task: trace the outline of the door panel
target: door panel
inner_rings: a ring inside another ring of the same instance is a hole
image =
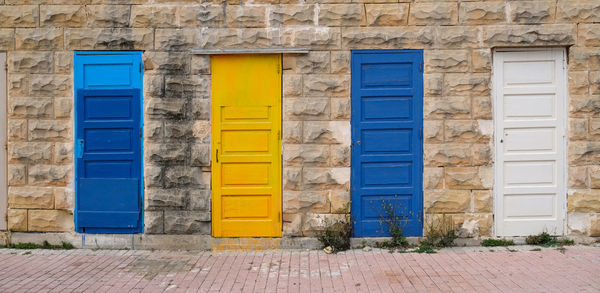
[[[76,54],[76,143],[76,228],[78,232],[93,233],[134,233],[142,231],[142,199],[143,183],[142,176],[141,81],[142,77],[141,66],[141,53],[133,52],[128,54],[120,53],[87,54],[82,52]]]
[[[495,226],[497,236],[524,236],[547,232],[554,235],[563,235],[566,209],[565,142],[566,94],[565,55],[564,49],[537,49],[508,52],[494,52],[494,70],[495,122],[496,144],[495,187]]]
[[[359,237],[389,235],[387,228],[380,220],[385,214],[384,205],[393,207],[395,215],[401,218],[406,224],[404,231],[406,236],[420,236],[422,232],[422,144],[420,134],[422,127],[422,111],[423,85],[421,68],[423,51],[413,50],[403,51],[356,51],[352,53],[352,164],[351,212],[354,224],[354,234]]]
[[[211,85],[212,89],[212,174],[213,236],[218,237],[281,237],[281,76],[281,55],[224,55],[211,57],[212,75]]]

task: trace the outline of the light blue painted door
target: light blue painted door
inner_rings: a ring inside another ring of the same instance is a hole
[[[141,52],[75,52],[75,119],[76,205],[76,231],[88,233],[134,233],[142,231],[142,192],[143,188],[142,175],[142,127],[141,118],[142,96],[142,69]]]
[[[383,220],[392,215],[397,218],[403,227],[405,236],[422,236],[422,106],[423,98],[422,63],[422,50],[402,50],[400,51],[352,51],[352,60],[351,96],[352,102],[352,151],[351,210],[355,236],[360,237],[384,236],[389,235],[387,226]]]

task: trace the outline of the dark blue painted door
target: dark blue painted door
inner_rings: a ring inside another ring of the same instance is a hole
[[[93,233],[134,233],[142,231],[142,130],[141,125],[142,83],[141,52],[76,52],[75,59],[76,131],[75,136],[76,180],[76,228],[78,232]]]
[[[392,218],[402,225],[406,236],[422,236],[422,104],[423,98],[422,63],[422,50],[402,50],[400,51],[352,51],[352,82],[351,86],[352,110],[352,149],[351,212],[354,225],[354,234],[358,237],[389,236],[386,220]]]

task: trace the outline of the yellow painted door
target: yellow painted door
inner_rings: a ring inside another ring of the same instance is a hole
[[[281,55],[216,55],[211,57],[212,123],[212,219],[213,237],[281,237],[281,230],[281,118]]]

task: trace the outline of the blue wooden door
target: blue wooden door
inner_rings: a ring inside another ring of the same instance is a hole
[[[385,219],[394,218],[402,225],[406,236],[422,236],[422,107],[423,99],[422,50],[402,50],[400,51],[352,51],[352,82],[351,86],[352,110],[352,151],[351,210],[355,236],[360,237],[384,236],[389,235]]]
[[[142,125],[141,121],[142,93],[142,69],[141,52],[75,52],[75,109],[76,113],[75,142],[76,204],[75,222],[77,231],[87,233],[136,233],[142,231],[142,192],[143,188],[142,173]]]

